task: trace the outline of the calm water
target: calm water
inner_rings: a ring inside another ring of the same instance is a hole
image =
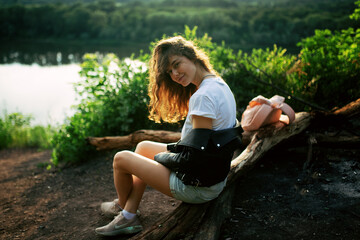
[[[31,114],[33,117],[32,125],[38,124],[45,125],[50,124],[54,125],[63,123],[66,117],[73,115],[72,105],[76,104],[76,96],[73,87],[73,83],[80,81],[79,73],[81,59],[84,54],[97,52],[101,54],[105,54],[111,52],[116,53],[120,58],[129,56],[133,53],[138,53],[140,49],[144,49],[143,46],[136,45],[103,46],[97,45],[75,44],[31,43],[22,43],[14,42],[12,43],[2,43],[0,49],[0,114],[2,117],[4,113],[20,112],[24,114]]]
[[[80,79],[78,72],[80,68],[78,64],[74,64],[55,66],[40,66],[36,64],[30,65],[25,65],[17,63],[0,65],[0,104],[1,114],[7,113],[18,112],[25,114],[31,114],[35,120],[31,121],[33,125],[38,124],[44,125],[51,124],[53,125],[63,123],[64,119],[72,113],[71,106],[76,103],[74,90],[72,84]]]

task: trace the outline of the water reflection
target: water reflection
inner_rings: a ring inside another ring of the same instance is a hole
[[[57,66],[40,66],[36,64],[30,65],[25,65],[14,63],[0,65],[0,116],[6,113],[20,112],[24,114],[33,116],[32,124],[38,124],[45,125],[49,124],[53,125],[62,124],[67,116],[71,116],[73,113],[71,106],[77,103],[76,99],[76,95],[73,88],[73,83],[80,81],[80,77],[78,73],[81,67],[77,64],[73,64]]]
[[[147,50],[148,45],[144,44],[121,44],[123,43],[109,45],[101,44],[73,43],[69,43],[57,42],[55,43],[49,42],[14,41],[0,42],[0,64],[18,63],[30,65],[35,63],[41,66],[61,65],[66,64],[80,63],[84,54],[87,53],[100,53],[100,55],[104,55],[108,53],[114,53],[121,58],[131,56],[132,53],[138,54],[141,49]]]
[[[133,53],[138,54],[141,49],[147,49],[148,45],[143,46],[139,44],[127,44],[109,45],[78,43],[46,43],[23,41],[14,41],[10,42],[0,42],[0,116],[6,111],[9,113],[16,112],[20,112],[24,114],[31,114],[34,118],[33,124],[43,124],[41,125],[63,123],[65,118],[72,115],[71,105],[76,104],[76,98],[72,83],[80,81],[80,77],[78,73],[80,69],[79,63],[85,53],[99,53],[100,57],[108,53],[115,53],[118,57],[123,58],[130,57]]]

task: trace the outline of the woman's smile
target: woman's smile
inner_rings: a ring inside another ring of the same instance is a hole
[[[184,79],[184,75],[185,74],[181,75],[178,77],[176,81],[181,84],[181,83]]]
[[[194,81],[196,74],[196,67],[194,63],[187,58],[183,56],[179,56],[175,55],[169,58],[169,67],[168,72],[172,80],[185,87],[189,85],[190,83],[194,83]]]

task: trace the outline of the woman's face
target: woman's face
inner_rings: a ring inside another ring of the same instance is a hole
[[[180,84],[185,87],[192,83],[196,85],[198,85],[196,81],[196,76],[197,68],[195,64],[190,60],[187,57],[174,55],[169,58],[169,64],[168,73],[173,81]]]

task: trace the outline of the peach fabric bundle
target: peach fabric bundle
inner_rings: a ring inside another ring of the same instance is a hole
[[[286,124],[289,124],[295,120],[295,113],[293,109],[289,105],[284,102],[285,98],[281,96],[276,95],[269,99],[268,99],[260,95],[250,100],[249,104],[243,114],[242,113],[241,125],[244,131],[253,131],[258,129],[263,126],[274,123],[280,121]],[[285,115],[281,114],[284,113]]]

